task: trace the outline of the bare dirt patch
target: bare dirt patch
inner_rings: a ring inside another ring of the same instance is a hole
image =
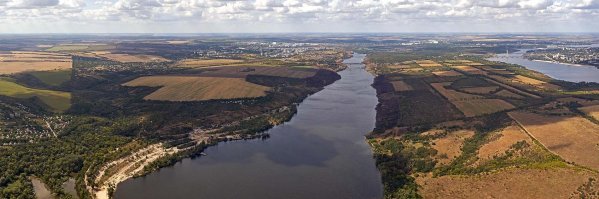
[[[512,98],[519,99],[523,99],[524,97],[520,95],[514,93],[504,89],[500,91],[495,93],[495,95],[502,97]]]

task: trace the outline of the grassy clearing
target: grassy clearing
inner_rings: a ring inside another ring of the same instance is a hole
[[[153,87],[162,87],[148,96],[143,97],[147,100],[174,101],[201,101],[206,100],[229,99],[254,98],[266,96],[266,92],[271,88],[247,82],[241,78],[207,77],[177,76],[148,76],[138,78],[122,85],[136,87],[140,86]]]
[[[44,83],[48,85],[55,86],[59,86],[65,82],[70,80],[72,75],[72,71],[70,70],[57,70],[53,71],[41,71],[31,72],[30,74],[32,75]]]
[[[0,95],[24,99],[35,97],[39,98],[42,102],[49,106],[53,111],[60,112],[66,111],[71,105],[71,94],[67,92],[56,91],[36,89],[25,87],[21,85],[14,83],[12,79],[4,78],[0,78]]]

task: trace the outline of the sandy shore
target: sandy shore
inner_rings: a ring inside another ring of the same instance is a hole
[[[97,199],[110,199],[109,192],[110,187],[116,188],[118,184],[140,173],[146,165],[147,165],[161,157],[179,152],[180,150],[173,148],[164,148],[162,144],[154,144],[141,149],[128,156],[110,162],[100,168],[94,180],[99,187],[95,189],[89,186],[87,187],[89,192]]]

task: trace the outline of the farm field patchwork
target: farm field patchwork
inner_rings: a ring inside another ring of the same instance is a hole
[[[463,112],[466,117],[471,117],[498,112],[515,108],[512,104],[500,99],[472,99],[474,100],[456,101],[451,101],[459,110]]]
[[[0,78],[0,95],[17,98],[25,99],[35,97],[39,98],[42,102],[50,107],[54,111],[61,112],[65,111],[70,108],[71,104],[71,94],[67,92],[47,90],[38,89],[30,88],[14,83],[11,79],[5,78]]]
[[[442,83],[431,83],[431,86],[449,100],[452,101],[463,100],[478,99],[485,98],[483,97],[478,95],[474,95],[460,92],[450,89],[444,88],[452,83],[450,82],[446,82]]]
[[[110,53],[106,54],[101,54],[97,56],[99,56],[114,61],[126,63],[139,62],[139,63],[156,62],[164,62],[169,61],[168,59],[158,56],[154,55],[134,54],[115,54]]]
[[[452,66],[452,68],[454,68],[458,70],[462,71],[469,74],[476,75],[485,75],[488,73],[485,71],[483,71],[477,68],[471,66],[465,65],[459,65],[457,66]]]
[[[599,143],[599,125],[595,124],[584,118],[577,116],[555,116],[519,111],[507,113],[522,126],[530,134],[544,146],[552,152],[558,155],[569,162],[573,162],[579,165],[598,170],[599,168],[599,147],[597,147]]]
[[[0,74],[11,74],[23,72],[28,71],[44,71],[57,70],[68,69],[72,68],[72,60],[70,56],[62,54],[55,53],[39,52],[17,51],[6,53],[0,53]]]
[[[143,86],[148,87],[161,87],[157,90],[143,98],[147,100],[172,101],[202,101],[207,100],[230,99],[253,98],[266,96],[266,92],[271,88],[247,82],[242,78],[208,77],[182,76],[147,76],[138,78],[124,84],[124,86],[135,87]]]

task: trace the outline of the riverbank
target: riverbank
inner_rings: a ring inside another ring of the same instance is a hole
[[[134,198],[187,198],[191,195],[200,198],[368,198],[382,198],[382,186],[370,149],[364,140],[364,134],[372,130],[374,123],[376,100],[374,88],[370,87],[373,77],[364,71],[361,64],[362,54],[348,62],[348,69],[339,72],[342,78],[322,90],[307,97],[297,107],[297,113],[287,122],[275,126],[263,133],[270,136],[268,139],[253,139],[246,141],[221,142],[216,146],[205,148],[206,156],[194,159],[185,159],[171,167],[167,167],[151,173],[142,178],[134,178],[121,183],[115,194],[115,198],[123,199]]]

